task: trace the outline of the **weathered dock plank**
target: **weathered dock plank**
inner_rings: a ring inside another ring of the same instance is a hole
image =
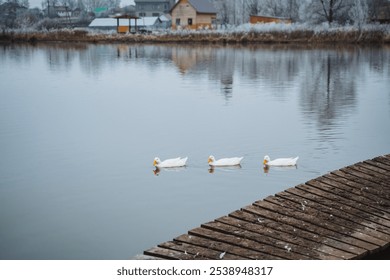
[[[387,154],[387,156],[380,156],[373,159],[372,160],[372,161],[379,162],[385,165],[390,166],[390,158]]]
[[[376,185],[373,183],[369,181],[365,181],[356,177],[353,175],[346,173],[342,171],[335,171],[330,174],[325,175],[323,176],[327,178],[332,175],[331,179],[335,181],[348,186],[353,187],[361,191],[363,195],[367,193],[374,195],[381,199],[385,199],[390,202],[390,189],[380,186]]]
[[[381,180],[376,180],[375,177],[371,176],[361,172],[362,171],[357,170],[352,167],[345,167],[347,168],[340,169],[340,170],[353,175],[361,179],[372,182],[373,183],[376,185],[385,187],[389,187],[388,182]]]
[[[369,192],[365,189],[364,184],[360,183],[353,182],[348,184],[347,180],[333,174],[328,174],[318,178],[318,181],[333,187],[341,189],[341,190],[350,192],[354,195],[362,196],[376,203],[379,201],[383,201],[383,203],[390,203],[390,201],[382,195],[389,193],[386,188],[382,189],[380,193],[373,193]],[[378,186],[374,190],[374,192],[378,190]]]
[[[351,181],[352,182],[363,184],[369,187],[370,188],[383,190],[384,192],[389,191],[389,187],[385,185],[383,185],[378,182],[373,182],[369,180],[363,178],[359,176],[355,173],[351,171],[346,168],[342,169],[331,172],[332,175],[337,175],[340,177],[345,178]]]
[[[285,223],[278,222],[270,219],[268,217],[264,217],[245,211],[239,210],[229,214],[229,217],[233,217],[238,220],[239,220],[241,225],[245,225],[245,223],[263,228],[267,231],[288,243],[294,244],[302,247],[306,247],[311,250],[320,252],[330,256],[334,256],[334,259],[352,259],[358,256],[356,255],[358,254],[350,253],[344,250],[336,249],[341,247],[346,244],[340,244],[334,240],[330,240],[324,243],[320,241],[318,235],[296,228]],[[321,258],[322,259],[326,259],[329,257]]]
[[[348,205],[357,207],[374,215],[376,215],[388,220],[390,220],[390,213],[388,213],[390,210],[385,207],[381,207],[381,206],[373,203],[365,198],[361,196],[353,195],[347,191],[338,189],[322,183],[320,181],[312,180],[303,185],[306,189],[311,192],[317,192],[325,196],[332,197],[332,199],[339,200]],[[302,188],[300,185],[298,188]]]
[[[355,232],[349,229],[344,226],[338,226],[334,225],[331,221],[331,217],[326,220],[317,219],[317,217],[303,213],[292,211],[290,211],[283,206],[285,205],[278,205],[271,203],[267,201],[259,201],[254,203],[254,205],[262,208],[267,209],[292,218],[306,222],[308,227],[313,231],[320,235],[329,236],[351,245],[361,248],[371,252],[374,252],[380,247],[374,244],[363,240],[363,236],[361,239],[361,234]]]
[[[161,259],[176,260],[192,260],[197,259],[201,260],[208,259],[203,257],[198,256],[189,254],[174,250],[162,248],[160,247],[156,247],[149,249],[146,254],[147,255]]]
[[[263,218],[268,218],[281,223],[281,224],[290,226],[296,230],[300,230],[300,235],[306,235],[310,234],[313,239],[333,247],[356,255],[360,257],[364,256],[368,252],[364,249],[356,246],[339,239],[340,238],[333,238],[333,236],[321,234],[319,230],[315,228],[311,228],[307,222],[280,214],[266,209],[252,205],[242,208],[242,210],[259,216]]]
[[[351,221],[356,222],[358,221],[362,226],[373,230],[376,234],[375,236],[379,238],[384,234],[386,241],[390,233],[390,228],[382,225],[388,223],[388,221],[376,216],[369,215],[368,213],[356,208],[351,207],[344,204],[339,203],[327,198],[295,188],[291,188],[280,194],[280,195],[285,196],[285,193],[294,195],[303,199],[306,201],[312,201],[312,207],[316,207],[329,214],[330,215],[338,216]]]
[[[211,249],[218,252],[216,256],[217,259],[222,257],[220,256],[226,253],[222,258],[225,259],[230,255],[235,259],[257,259],[260,254],[257,252],[251,252],[235,245],[231,245],[223,242],[220,242],[197,236],[188,234],[184,234],[176,238],[173,240],[194,245],[207,249]]]
[[[286,251],[289,251],[288,258],[291,259],[313,259],[303,252],[298,250],[298,247],[290,244],[287,244],[274,239],[269,238],[260,234],[244,230],[238,227],[232,226],[228,224],[216,221],[214,222],[210,222],[202,225],[202,227],[218,232],[225,234],[231,235],[238,238],[246,240],[252,244],[252,242],[256,242],[260,244],[261,251],[265,251],[282,258],[286,256]],[[255,246],[259,248],[259,245]]]
[[[390,166],[376,161],[369,160],[362,162],[366,164],[365,167],[368,169],[373,170],[382,174],[388,174],[386,173],[390,171]]]
[[[327,185],[331,186],[331,187],[339,189],[340,191],[349,192],[351,193],[351,195],[361,196],[365,198],[375,204],[384,205],[387,209],[390,205],[390,201],[385,198],[366,192],[365,191],[363,187],[363,189],[354,187],[356,186],[352,186],[342,183],[340,183],[336,176],[332,176],[326,175],[325,176],[318,178],[318,181]]]
[[[227,216],[223,216],[215,221],[226,225],[221,225],[221,227],[225,227],[229,230],[233,230],[237,236],[245,237],[256,241],[260,241],[279,248],[283,250],[289,250],[296,253],[309,257],[311,259],[342,259],[342,257],[338,257],[327,253],[315,250],[307,246],[307,242],[297,242],[296,237],[286,234],[269,229],[257,224],[250,223]],[[217,223],[216,226],[220,226]],[[242,231],[238,231],[239,228]]]
[[[390,155],[385,155],[351,165],[334,171],[261,200],[256,201],[251,205],[246,206],[227,215],[201,225],[178,237],[145,251],[145,255],[161,259],[183,260],[202,259],[261,259],[265,260],[280,259],[320,259],[325,260],[358,259],[385,249],[390,246]]]
[[[291,259],[291,257],[281,250],[275,247],[266,245],[266,244],[254,241],[246,238],[242,238],[229,234],[224,233],[206,228],[205,229],[203,224],[202,227],[194,229],[188,232],[193,235],[200,236],[213,240],[226,243],[232,245],[236,245],[247,250],[255,251],[264,256],[257,259]]]
[[[369,170],[363,166],[356,164],[356,165],[348,167],[349,169],[353,170],[357,173],[361,173],[361,177],[366,178],[371,181],[382,184],[387,185],[388,183],[385,176],[382,176],[382,174]]]
[[[193,256],[193,258],[219,259],[217,258],[228,260],[228,259],[233,260],[237,259],[238,256],[235,256],[229,253],[220,252],[220,251],[208,248],[204,248],[196,245],[185,243],[180,242],[176,240],[175,241],[171,241],[162,243],[159,247],[171,250],[178,251],[178,252]],[[240,256],[240,258],[244,258],[244,256]]]
[[[342,207],[342,205],[339,205],[335,208],[329,207],[308,199],[303,199],[292,194],[287,192],[283,192],[276,194],[276,199],[283,198],[290,203],[294,203],[296,207],[302,208],[302,211],[304,211],[310,215],[316,216],[316,219],[331,220],[334,224],[347,227],[352,230],[357,230],[355,231],[361,232],[369,237],[370,242],[380,246],[384,246],[390,238],[390,234],[383,233],[369,227],[361,221],[362,219],[356,216],[353,216],[337,209],[338,208]]]

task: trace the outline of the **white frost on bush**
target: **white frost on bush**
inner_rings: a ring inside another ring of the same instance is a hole
[[[290,34],[294,32],[311,32],[317,35],[331,35],[344,34],[358,32],[364,32],[369,33],[380,32],[390,37],[390,25],[376,24],[366,24],[361,26],[353,25],[337,25],[333,24],[330,26],[326,23],[318,25],[313,25],[305,23],[291,23],[293,24],[281,23],[251,24],[248,23],[237,26],[222,27],[217,29],[189,30],[185,29],[177,30],[173,30],[169,29],[165,30],[153,31],[153,36],[187,36],[203,34],[204,35],[216,35],[225,36],[241,34],[243,35],[247,34],[258,33],[264,34],[271,33],[281,33]],[[109,37],[122,36],[146,36],[148,35],[135,34],[117,34],[116,30],[104,30],[84,28],[77,28],[73,29],[69,28],[57,29],[42,29],[38,31],[34,26],[17,29],[7,29],[2,31],[11,32],[16,34],[49,33],[66,32],[71,33],[77,30],[83,30],[87,32],[89,36],[100,35],[105,35]]]

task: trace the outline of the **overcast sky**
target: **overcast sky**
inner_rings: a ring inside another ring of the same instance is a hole
[[[34,7],[42,8],[41,4],[43,0],[29,0],[30,8],[36,8]],[[121,7],[124,6],[126,6],[130,4],[134,4],[134,1],[132,0],[121,0]]]

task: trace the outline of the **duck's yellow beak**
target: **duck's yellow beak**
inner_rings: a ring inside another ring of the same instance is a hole
[[[210,158],[208,158],[208,163],[211,163],[212,161],[212,159]]]
[[[153,166],[156,166],[157,165],[157,161],[155,159],[153,162]]]
[[[265,159],[264,158],[263,164],[266,165],[267,165],[268,161]]]

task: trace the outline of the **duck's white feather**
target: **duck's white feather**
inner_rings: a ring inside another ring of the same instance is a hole
[[[181,157],[163,160],[162,162],[157,156],[154,160],[153,165],[159,168],[163,168],[180,167],[185,166],[187,161],[188,157],[182,158]]]
[[[242,161],[243,157],[242,157],[222,158],[218,160],[216,160],[213,156],[209,156],[208,161],[209,165],[212,166],[231,166],[240,165],[241,161]]]
[[[290,158],[280,158],[273,160],[271,160],[269,156],[265,156],[264,159],[264,165],[271,166],[292,166],[296,165],[299,158],[300,157]]]

